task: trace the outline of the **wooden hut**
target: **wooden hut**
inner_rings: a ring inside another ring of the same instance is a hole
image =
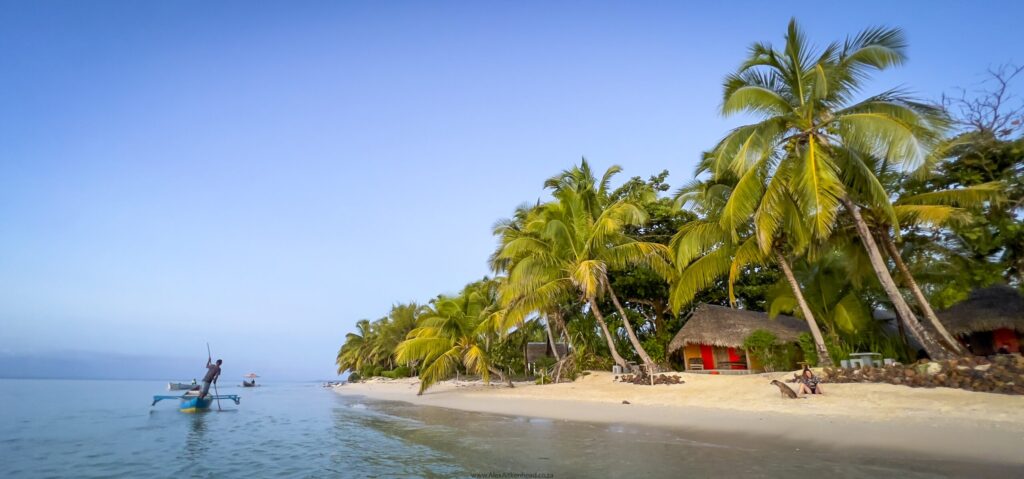
[[[755,330],[766,330],[771,332],[778,338],[779,344],[796,343],[801,333],[810,331],[804,321],[790,316],[779,315],[772,320],[766,313],[743,310],[708,304],[700,304],[686,323],[669,344],[668,352],[671,354],[681,350],[686,370],[697,371],[714,371],[740,374],[761,370],[762,366],[742,349],[744,341]]]
[[[527,342],[525,350],[525,359],[527,367],[532,371],[535,365],[539,359],[548,357],[553,358],[555,357],[549,342]],[[558,353],[558,357],[564,358],[569,353],[567,343],[555,343]]]
[[[985,356],[995,354],[1004,344],[1011,353],[1021,352],[1021,344],[1024,333],[1024,296],[1015,288],[1003,284],[975,290],[971,293],[968,299],[936,314],[951,334],[958,338],[976,355]]]

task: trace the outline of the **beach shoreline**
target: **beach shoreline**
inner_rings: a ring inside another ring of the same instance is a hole
[[[782,398],[770,380],[792,377],[792,372],[739,376],[714,376],[679,372],[686,384],[644,386],[614,382],[611,373],[594,372],[571,383],[539,386],[531,383],[517,383],[515,388],[476,381],[444,381],[418,397],[418,378],[393,380],[377,379],[333,387],[338,394],[483,413],[583,422],[634,425],[743,436],[760,441],[789,442],[840,451],[847,448],[926,455],[953,461],[990,461],[1024,466],[1024,397],[938,388],[928,389],[882,384],[825,384],[826,395],[794,400]]]

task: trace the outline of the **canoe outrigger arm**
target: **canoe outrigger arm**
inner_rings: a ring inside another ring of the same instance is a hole
[[[161,395],[153,396],[153,402],[151,406],[162,400],[183,400],[195,398],[197,396],[179,395],[181,396]],[[240,404],[240,396],[231,394],[233,395],[207,395],[203,400],[211,399],[232,400],[236,405]]]

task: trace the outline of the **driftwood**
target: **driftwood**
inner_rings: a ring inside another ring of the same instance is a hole
[[[896,365],[881,367],[866,367],[857,369],[845,368],[825,368],[821,379],[823,383],[884,383],[924,388],[945,387],[956,388],[971,391],[1020,395],[1024,395],[1024,358],[1017,355],[998,355],[989,357],[966,357],[934,362],[925,360],[909,365]]]
[[[630,374],[617,376],[613,379],[616,381],[640,385],[681,384],[685,383],[679,375],[655,374],[652,381],[651,376],[646,373],[642,373],[640,374]]]

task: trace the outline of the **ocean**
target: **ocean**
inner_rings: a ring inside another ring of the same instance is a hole
[[[1021,477],[1022,469],[996,464],[963,462],[862,451],[838,451],[759,438],[700,434],[679,430],[488,415],[342,396],[315,383],[272,383],[256,388],[221,385],[220,394],[241,394],[241,403],[222,402],[223,412],[180,414],[175,400],[150,406],[152,395],[167,394],[165,381],[0,380],[0,477],[62,478],[155,477],[249,478],[278,477],[574,478],[579,477],[811,477],[842,478]]]

